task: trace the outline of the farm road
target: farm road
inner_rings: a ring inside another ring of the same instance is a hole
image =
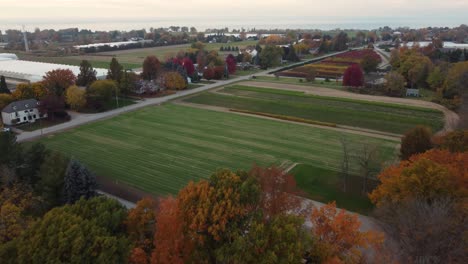
[[[309,94],[330,97],[347,98],[352,99],[369,101],[413,106],[434,109],[441,111],[444,115],[444,127],[438,134],[449,132],[457,128],[459,120],[459,115],[441,105],[431,102],[413,99],[401,98],[360,94],[334,89],[290,84],[274,83],[254,81],[246,81],[238,84],[243,85],[265,88],[278,89],[284,90],[299,91]]]

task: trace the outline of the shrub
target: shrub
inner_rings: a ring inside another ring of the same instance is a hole
[[[169,72],[164,75],[164,84],[167,89],[180,90],[186,89],[187,87],[187,83],[182,76],[182,75],[177,72]]]

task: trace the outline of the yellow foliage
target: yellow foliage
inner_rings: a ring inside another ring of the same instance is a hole
[[[0,110],[2,109],[14,100],[13,96],[10,94],[0,94]]]
[[[67,104],[69,104],[71,108],[75,110],[79,110],[80,109],[86,105],[86,91],[76,86],[71,86],[66,90],[65,95]]]
[[[164,84],[167,89],[178,90],[182,90],[187,88],[187,86],[186,82],[182,76],[182,75],[176,72],[169,72],[165,74],[164,79]]]

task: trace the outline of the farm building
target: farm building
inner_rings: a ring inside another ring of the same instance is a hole
[[[37,62],[20,60],[18,58],[15,54],[5,53],[0,53],[0,74],[11,80],[31,82],[36,82],[42,80],[43,76],[49,71],[60,69],[68,69],[72,71],[75,75],[78,75],[80,71],[79,66],[75,66],[58,64]],[[96,68],[97,76],[98,79],[105,79],[107,75],[107,69]]]
[[[17,101],[9,104],[2,110],[2,120],[5,125],[12,125],[24,123],[28,122],[32,123],[41,118],[47,117],[45,115],[41,115],[38,110],[39,102],[34,99],[28,99],[26,100]]]

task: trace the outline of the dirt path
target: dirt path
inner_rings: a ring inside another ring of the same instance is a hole
[[[459,115],[441,105],[435,103],[419,100],[402,98],[381,96],[367,95],[348,92],[334,89],[310,86],[305,86],[290,84],[275,83],[251,81],[239,82],[240,85],[244,85],[258,87],[276,89],[298,91],[304,92],[307,94],[311,94],[321,96],[345,98],[375,102],[379,102],[404,105],[408,105],[433,109],[443,112],[444,116],[444,128],[437,134],[441,134],[452,131],[457,128],[459,120]]]

